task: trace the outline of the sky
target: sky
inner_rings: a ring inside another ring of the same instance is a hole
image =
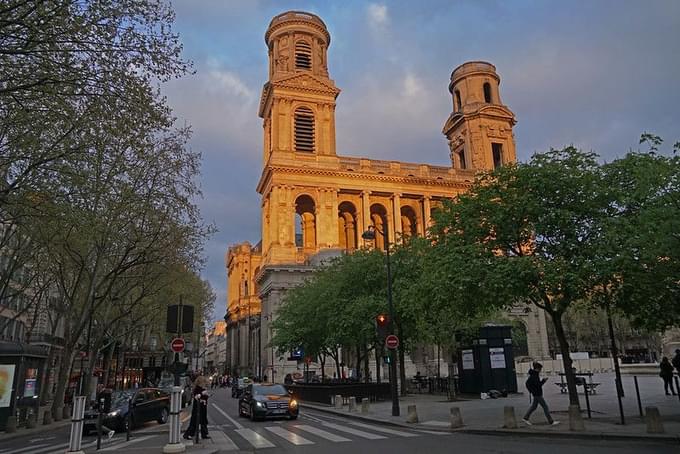
[[[262,170],[263,124],[257,114],[260,92],[267,78],[268,64],[264,34],[273,16],[292,9],[319,14],[332,36],[328,55],[330,76],[342,91],[337,100],[336,117],[337,153],[343,155],[450,166],[447,142],[440,130],[453,107],[448,85],[452,69],[467,61],[482,60],[494,63],[501,78],[500,99],[516,114],[515,134],[518,160],[525,161],[534,153],[570,145],[598,153],[605,162],[637,148],[641,132],[652,132],[664,138],[669,145],[680,140],[680,0],[578,0],[572,1],[526,0],[520,1],[480,0],[358,1],[174,0],[175,28],[184,44],[184,57],[193,61],[195,74],[167,83],[162,90],[179,121],[193,126],[192,148],[204,156],[200,181],[204,198],[198,202],[205,220],[219,229],[205,245],[206,265],[202,273],[216,292],[214,319],[222,319],[226,309],[226,272],[224,258],[229,246],[246,240],[255,245],[260,239],[260,198],[255,189]]]

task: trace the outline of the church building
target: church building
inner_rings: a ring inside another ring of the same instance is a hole
[[[502,103],[499,89],[500,79],[493,64],[477,61],[464,63],[453,70],[448,88],[452,98],[452,112],[444,122],[443,133],[448,140],[451,166],[444,166],[343,156],[336,152],[335,107],[340,90],[331,77],[328,67],[330,35],[323,21],[314,14],[292,11],[274,17],[264,35],[269,57],[268,79],[263,88],[258,112],[263,121],[262,171],[257,190],[261,197],[261,241],[256,245],[242,243],[230,247],[225,257],[228,284],[227,303],[227,364],[232,371],[267,376],[269,381],[282,381],[285,374],[298,371],[298,364],[276,354],[268,344],[272,336],[271,323],[287,289],[300,284],[325,258],[367,246],[383,248],[384,240],[378,232],[375,242],[365,243],[361,235],[371,224],[386,232],[390,241],[414,235],[424,236],[430,223],[431,213],[445,200],[467,190],[478,172],[492,169],[516,160],[513,126],[516,122],[513,112]],[[523,307],[509,312],[511,316],[519,318],[527,328],[529,357],[540,358],[549,355],[544,313],[532,307]],[[437,358],[434,347],[424,347],[411,354],[407,375],[419,370],[424,376]]]

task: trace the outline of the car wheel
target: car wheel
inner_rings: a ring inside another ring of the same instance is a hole
[[[160,412],[159,417],[157,420],[157,421],[159,424],[163,424],[167,423],[168,419],[169,413],[167,408],[163,407]]]
[[[244,412],[241,404],[239,402],[238,411],[238,415],[239,417],[243,417],[245,416],[245,412]]]

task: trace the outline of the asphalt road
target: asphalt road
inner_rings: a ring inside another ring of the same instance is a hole
[[[237,400],[231,398],[227,390],[216,390],[210,400],[209,413],[209,425],[211,440],[205,440],[202,447],[218,449],[222,452],[305,453],[341,454],[354,453],[423,453],[428,454],[461,452],[466,454],[479,453],[500,453],[515,454],[542,453],[559,454],[563,453],[634,454],[660,454],[680,452],[680,445],[675,445],[640,442],[618,442],[599,440],[557,439],[534,437],[487,436],[433,432],[367,423],[303,409],[298,420],[272,420],[253,422],[237,416]],[[64,454],[68,445],[69,428],[65,427],[36,435],[0,442],[0,454]],[[131,440],[127,442],[124,434],[118,434],[111,440],[104,443],[105,452],[148,453],[159,452],[168,439],[166,427],[151,423],[135,431]],[[85,453],[95,453],[94,437],[84,437]],[[199,447],[190,447],[189,452]]]

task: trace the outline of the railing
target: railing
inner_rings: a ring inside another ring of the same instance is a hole
[[[390,387],[389,383],[350,383],[328,384],[300,384],[286,385],[286,388],[293,393],[296,398],[303,401],[316,402],[331,405],[336,394],[345,397],[351,396],[362,399],[366,398],[371,401],[384,400],[390,399]]]

